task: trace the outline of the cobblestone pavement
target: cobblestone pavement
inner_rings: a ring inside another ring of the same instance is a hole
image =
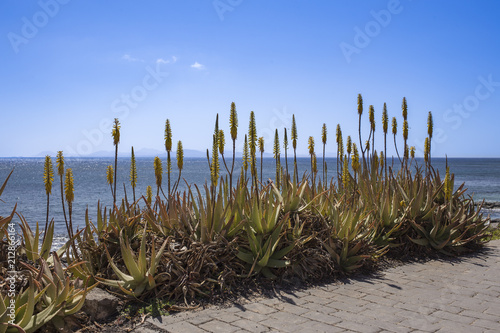
[[[500,332],[500,241],[493,241],[488,244],[486,253],[466,257],[456,261],[436,261],[409,264],[384,270],[373,277],[362,277],[354,278],[343,284],[335,283],[291,293],[282,293],[274,298],[263,298],[223,308],[212,307],[207,309],[148,319],[144,324],[136,328],[133,333],[170,332],[177,333],[228,332],[461,332]]]

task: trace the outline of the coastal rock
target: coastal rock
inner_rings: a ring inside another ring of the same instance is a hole
[[[108,318],[112,315],[117,312],[117,308],[119,304],[119,298],[99,288],[95,288],[87,294],[84,305],[82,308],[83,311],[91,317],[91,320],[101,321]]]

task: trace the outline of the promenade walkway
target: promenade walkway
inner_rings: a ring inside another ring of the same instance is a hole
[[[387,269],[369,277],[358,277],[351,279],[346,283],[335,283],[292,293],[282,293],[274,298],[263,298],[223,308],[213,307],[199,311],[194,311],[149,319],[132,332],[139,333],[166,332],[180,333],[228,332],[454,332],[500,332],[500,240],[489,242],[486,252],[477,255],[467,256],[454,261],[432,261],[424,263],[414,263]]]

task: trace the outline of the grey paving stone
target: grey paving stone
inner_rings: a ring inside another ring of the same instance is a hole
[[[256,333],[267,332],[268,328],[267,327],[253,321],[245,319],[239,319],[239,320],[232,322],[232,325],[239,327],[248,331]]]
[[[337,317],[322,313],[314,311],[310,311],[301,315],[303,317],[327,324],[331,325],[335,325],[335,324],[340,322],[342,320]]]
[[[212,308],[157,318],[148,318],[145,324],[136,328],[133,332],[142,333],[161,331],[189,333],[211,332],[359,332],[500,332],[500,285],[498,281],[500,274],[500,241],[495,241],[490,244],[491,250],[487,256],[475,256],[463,258],[458,262],[433,261],[391,268],[378,278],[363,277],[350,280],[347,284],[335,283],[292,293],[278,292],[277,297],[258,299],[243,305],[234,305],[224,309]]]
[[[271,318],[267,315],[259,314],[259,313],[251,311],[242,311],[240,312],[235,312],[234,314],[242,318],[250,320],[256,322],[260,322],[262,321]]]
[[[245,304],[243,307],[245,310],[250,311],[251,311],[262,314],[268,314],[273,313],[279,311],[272,307],[259,303],[253,303],[249,304]]]
[[[282,303],[272,306],[276,309],[280,311],[284,311],[290,313],[298,315],[300,315],[309,311],[311,311],[307,308],[305,308],[301,306],[294,305],[287,303]]]
[[[381,329],[376,327],[371,326],[354,322],[343,321],[343,322],[338,323],[336,326],[350,330],[357,332],[364,333],[376,333],[381,331]]]
[[[173,333],[181,332],[186,333],[204,333],[208,332],[188,322],[182,321],[181,322],[171,323],[173,324],[158,325],[154,325],[162,329],[164,329],[168,332]]]
[[[474,326],[479,326],[477,327],[485,328],[493,330],[500,331],[500,324],[498,320],[497,321],[493,321],[482,319],[478,319],[471,324]]]
[[[240,328],[229,324],[222,321],[217,320],[213,320],[199,325],[199,327],[206,331],[216,333],[232,333],[240,329]]]

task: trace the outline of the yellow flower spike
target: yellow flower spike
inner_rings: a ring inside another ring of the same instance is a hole
[[[426,164],[429,160],[429,149],[430,151],[429,138],[427,137],[425,138],[424,149],[424,157]]]
[[[154,159],[154,167],[156,183],[158,190],[161,186],[162,182],[162,164],[161,160],[157,155]]]
[[[248,141],[247,136],[245,133],[244,141],[243,154],[242,163],[243,169],[246,171],[248,168],[249,158]]]
[[[115,146],[118,145],[118,144],[120,140],[120,124],[118,118],[115,118],[114,121],[112,131],[113,142]]]
[[[292,119],[291,135],[292,145],[293,149],[296,149],[297,143],[297,138],[298,140],[297,133],[297,129],[295,120],[295,116],[293,114]]]
[[[415,157],[415,146],[411,146],[410,149],[410,154],[412,159],[416,158]]]
[[[384,152],[382,151],[381,150],[380,155],[379,161],[381,169],[385,168],[384,167],[384,163],[385,161],[384,156]]]
[[[179,170],[182,170],[183,168],[183,158],[184,158],[182,142],[180,141],[178,141],[176,158],[177,160],[177,165]]]
[[[403,125],[403,137],[405,141],[408,139],[408,121],[406,120],[404,120]]]
[[[308,146],[309,154],[312,155],[314,154],[314,148],[315,142],[314,144],[314,139],[311,135],[308,140]]]
[[[348,136],[347,139],[346,146],[348,155],[350,155],[352,152],[352,141],[351,136]]]
[[[238,123],[236,107],[234,102],[231,103],[230,120],[230,129],[231,137],[233,141],[237,139],[237,131]]]
[[[433,120],[431,111],[429,111],[428,116],[427,124],[428,128],[428,132],[429,138],[433,139],[432,138],[433,134]]]
[[[73,169],[69,168],[66,171],[65,191],[66,200],[70,205],[74,200],[74,183],[72,170]]]
[[[322,143],[325,145],[327,142],[327,127],[325,122],[322,127]]]
[[[45,158],[44,169],[44,173],[43,177],[45,186],[46,194],[49,195],[51,194],[52,185],[53,179],[54,181],[53,175],[54,177],[52,161],[50,156],[48,154]]]
[[[280,150],[279,137],[278,131],[276,128],[275,133],[274,144],[273,148],[274,158],[277,159],[280,154]]]
[[[280,146],[278,130],[277,128],[275,131],[274,143],[273,148],[274,159],[276,160],[276,182],[279,189],[279,178],[281,166],[280,163]]]
[[[149,204],[151,204],[152,200],[152,188],[149,184],[146,189],[146,199]]]
[[[284,138],[283,147],[285,150],[285,152],[288,148],[289,141],[288,143],[288,141],[287,130],[288,129],[284,128]]]
[[[386,102],[385,104],[384,102],[383,111],[382,117],[383,131],[386,135],[388,131],[388,118]]]
[[[352,144],[352,148],[353,154],[351,163],[352,169],[356,172],[358,172],[360,166],[358,149],[355,143]]]
[[[339,138],[338,147],[338,151],[340,159],[340,161],[342,161],[344,154],[344,149],[342,133],[341,134]]]
[[[165,135],[164,133],[165,145],[166,151],[169,152],[172,150],[172,133],[169,119],[166,120],[165,129]]]
[[[59,177],[60,176],[64,175],[64,160],[63,153],[62,151],[58,151],[57,154],[56,162],[58,173]]]
[[[404,120],[407,120],[407,102],[405,97],[403,97],[402,106],[402,115]]]
[[[211,181],[213,186],[216,187],[218,182],[219,172],[219,132],[218,119],[218,115],[217,113],[213,137],[212,156],[212,161],[210,166],[211,172]]]
[[[312,156],[311,154],[312,160],[312,171],[314,174],[317,173],[317,161],[316,154],[313,152]]]
[[[342,181],[345,189],[349,184],[349,181],[350,177],[348,165],[348,159],[346,155],[343,162],[343,163]]]
[[[444,186],[445,200],[450,202],[452,190],[450,184],[451,184],[449,168],[447,165],[446,172],[446,173],[444,181]]]
[[[136,161],[134,152],[134,148],[132,146],[131,151],[131,157],[130,176],[130,180],[132,188],[135,189],[135,188],[137,184],[137,172]]]
[[[371,127],[371,129],[374,133],[375,129],[375,120],[374,111],[374,107],[375,106],[371,105],[369,107],[369,119]]]
[[[222,155],[224,155],[225,141],[224,133],[222,129],[220,129],[218,133],[218,141],[219,153]]]
[[[392,134],[395,135],[397,134],[397,121],[396,117],[393,117],[392,120]]]
[[[358,114],[361,116],[363,112],[363,102],[362,95],[360,94],[358,94],[357,102],[358,110]]]
[[[107,167],[106,174],[107,182],[110,186],[111,185],[113,184],[113,169],[112,165],[108,165]]]
[[[264,151],[264,139],[263,137],[259,137],[258,142],[258,147],[260,152],[263,153]]]
[[[368,151],[370,150],[370,141],[368,140],[366,140],[365,145],[365,150]]]

